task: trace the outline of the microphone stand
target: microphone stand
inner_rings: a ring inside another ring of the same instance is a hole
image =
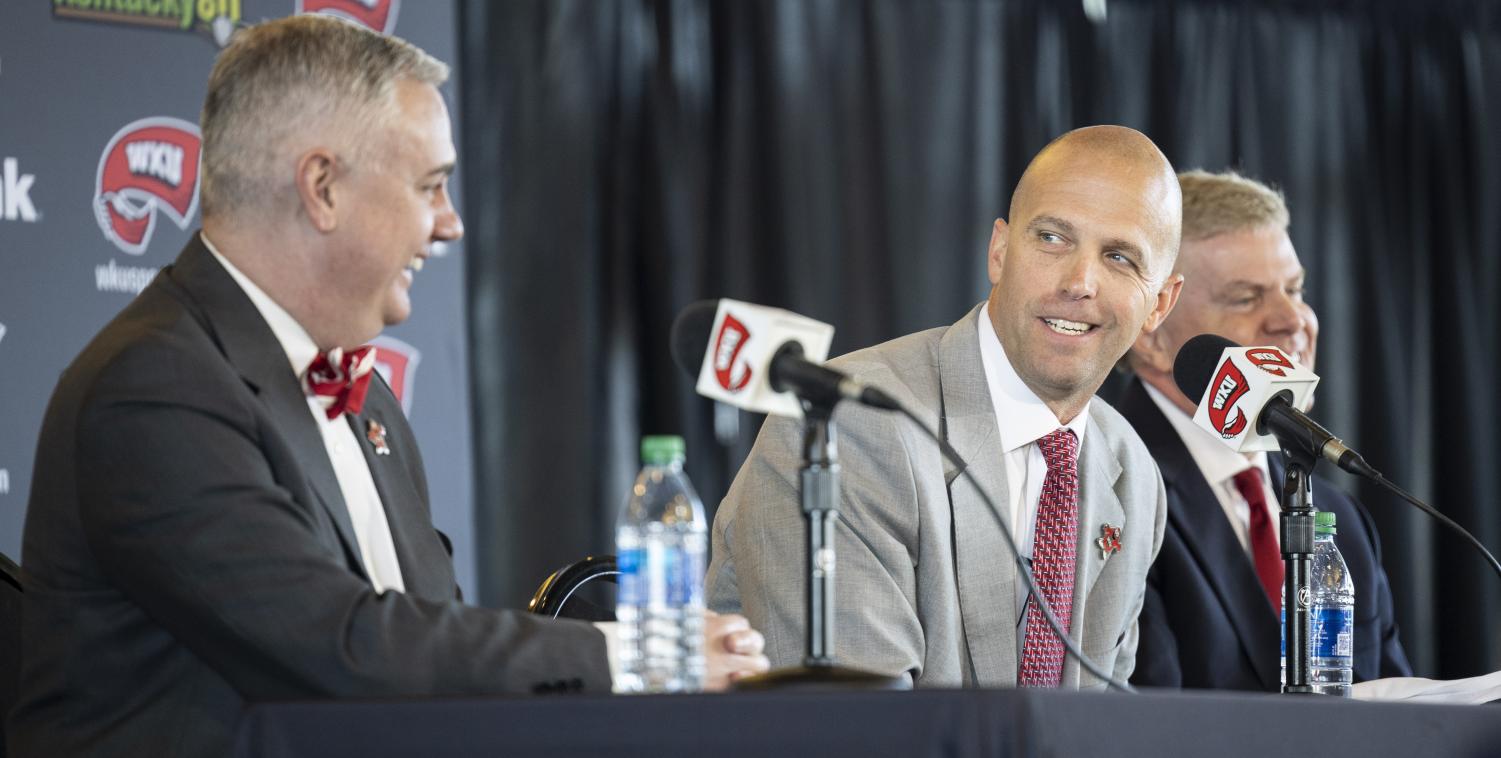
[[[1281,549],[1285,565],[1283,611],[1283,637],[1285,641],[1286,679],[1281,692],[1291,694],[1314,694],[1310,681],[1309,623],[1311,598],[1310,585],[1312,560],[1314,549],[1314,511],[1312,505],[1312,471],[1318,459],[1312,454],[1295,445],[1283,445],[1286,472],[1281,495]]]
[[[835,594],[835,559],[834,532],[838,520],[839,476],[835,427],[830,417],[840,397],[833,395],[828,397],[800,399],[804,413],[803,465],[800,471],[801,506],[807,523],[806,654],[802,666],[775,670],[768,673],[739,680],[732,686],[738,690],[793,689],[812,690],[843,689],[881,690],[902,689],[905,683],[902,678],[837,666],[834,658]]]

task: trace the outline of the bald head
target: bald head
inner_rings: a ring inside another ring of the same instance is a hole
[[[1157,246],[1166,256],[1160,268],[1154,260],[1152,274],[1161,280],[1171,272],[1181,239],[1182,219],[1182,201],[1179,183],[1172,166],[1166,157],[1150,139],[1136,130],[1124,126],[1103,125],[1085,127],[1065,133],[1048,144],[1030,162],[1013,192],[1009,214],[1013,221],[1026,215],[1024,211],[1046,185],[1062,177],[1086,177],[1115,188],[1126,188],[1139,193],[1144,207],[1152,213]]]
[[[1152,142],[1134,129],[1106,126],[1075,130],[1052,142],[1032,160],[1013,194],[1009,220],[996,219],[988,252],[988,274],[993,286],[988,305],[991,323],[1006,355],[1020,378],[1065,424],[1082,411],[1116,361],[1140,335],[1155,330],[1176,302],[1183,278],[1172,273],[1181,230],[1181,195],[1172,167]]]

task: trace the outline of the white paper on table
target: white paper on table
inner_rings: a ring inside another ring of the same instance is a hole
[[[1415,677],[1393,677],[1358,683],[1353,686],[1353,697],[1358,700],[1375,701],[1397,701],[1442,704],[1479,704],[1501,699],[1501,670],[1486,675],[1454,680],[1438,680]]]

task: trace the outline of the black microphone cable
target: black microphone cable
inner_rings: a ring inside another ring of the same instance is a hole
[[[1371,479],[1448,528],[1457,533],[1478,550],[1496,574],[1501,578],[1501,562],[1470,532],[1433,507],[1407,492],[1380,473],[1375,471]]]
[[[1497,576],[1501,578],[1501,564],[1474,535],[1436,509],[1407,492],[1370,466],[1360,455],[1289,403],[1286,397],[1279,399],[1275,397],[1259,410],[1256,422],[1259,432],[1265,433],[1262,427],[1269,427],[1281,447],[1297,446],[1315,461],[1326,459],[1352,474],[1375,482],[1456,533],[1481,553]],[[1215,334],[1202,334],[1192,338],[1181,347],[1174,361],[1173,376],[1180,390],[1187,398],[1203,397],[1226,349],[1244,347],[1231,340]]]
[[[1063,630],[1049,605],[1037,586],[1028,560],[1022,556],[1018,544],[996,505],[988,493],[975,479],[968,464],[953,447],[904,405],[881,393],[884,399],[889,401],[891,407],[900,412],[937,444],[945,458],[958,468],[961,476],[965,478],[980,496],[1002,533],[1032,601],[1037,603],[1038,607],[1051,629],[1063,643],[1067,652],[1075,658],[1085,670],[1114,689],[1128,693],[1136,693],[1135,689],[1127,683],[1115,679],[1084,654],[1074,639]]]
[[[881,410],[893,410],[901,413],[938,444],[942,453],[974,487],[999,527],[1016,563],[1030,597],[1035,602],[1051,629],[1063,643],[1067,652],[1080,662],[1083,668],[1110,687],[1123,692],[1134,693],[1135,689],[1128,684],[1114,679],[1093,661],[1087,658],[1074,640],[1063,629],[1037,586],[1028,560],[1022,556],[1016,540],[991,497],[975,479],[967,463],[958,452],[907,408],[886,393],[874,387],[858,385],[843,377],[839,389],[851,388],[850,392],[837,392],[827,398],[837,404],[841,399],[852,400],[866,406]],[[692,377],[698,376],[696,356],[700,356],[709,340],[718,305],[718,301],[706,300],[693,303],[686,307],[674,321],[671,332],[671,351],[674,359],[685,373]],[[832,370],[817,366],[835,377],[840,376]],[[797,345],[796,353],[801,353],[801,346]]]

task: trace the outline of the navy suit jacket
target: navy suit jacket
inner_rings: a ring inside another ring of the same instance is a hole
[[[1136,429],[1157,462],[1167,489],[1168,521],[1161,551],[1149,572],[1146,598],[1140,618],[1141,638],[1132,683],[1143,686],[1280,691],[1280,621],[1258,581],[1254,568],[1211,488],[1190,455],[1180,436],[1137,379],[1130,381],[1115,406]],[[1314,508],[1337,514],[1336,543],[1348,567],[1356,592],[1353,648],[1355,681],[1411,674],[1409,663],[1398,639],[1390,590],[1380,559],[1379,541],[1369,514],[1355,499],[1315,476],[1313,488]],[[1269,462],[1274,482],[1281,478],[1281,455],[1273,453]]]

